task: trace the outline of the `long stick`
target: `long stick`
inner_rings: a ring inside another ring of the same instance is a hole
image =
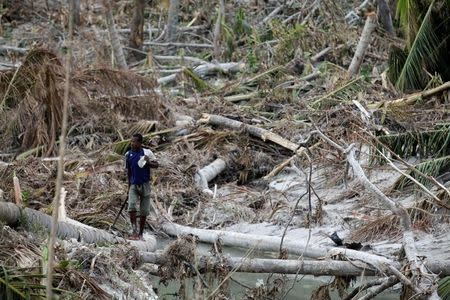
[[[68,32],[67,51],[65,67],[65,81],[63,103],[61,133],[60,132],[59,156],[57,174],[55,192],[55,196],[53,202],[53,208],[52,223],[48,247],[47,283],[46,284],[46,299],[52,299],[52,286],[53,274],[54,252],[54,246],[56,238],[56,234],[58,218],[58,208],[60,204],[60,200],[63,174],[64,168],[64,160],[66,140],[65,140],[67,131],[68,115],[68,102],[70,86],[70,76],[72,53],[73,23],[74,22],[73,18],[74,0],[70,0],[69,5],[69,21]]]
[[[123,203],[118,213],[115,218],[114,222],[113,223],[110,227],[111,228],[113,228],[115,225],[125,206],[128,201],[128,195],[127,197]],[[128,190],[129,192],[129,187]]]

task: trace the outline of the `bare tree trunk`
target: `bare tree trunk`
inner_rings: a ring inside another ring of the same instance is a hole
[[[176,33],[176,29],[178,24],[179,4],[179,0],[170,0],[170,4],[169,7],[167,24],[166,29],[166,42],[172,42]]]
[[[161,225],[162,230],[168,234],[174,236],[189,234],[195,235],[199,237],[199,241],[209,243],[215,243],[219,237],[223,245],[239,247],[265,251],[279,252],[281,237],[275,236],[269,236],[239,233],[230,231],[202,229],[185,226],[173,223],[166,222]],[[289,254],[300,255],[311,258],[317,258],[336,256],[342,255],[342,256],[352,260],[354,264],[364,263],[364,268],[371,269],[367,264],[373,265],[378,269],[382,270],[386,269],[385,265],[393,266],[395,268],[400,268],[400,264],[384,257],[364,252],[343,248],[331,247],[318,247],[308,244],[304,241],[287,239],[284,239],[283,248],[287,250]]]
[[[130,34],[129,44],[130,48],[141,50],[143,45],[144,35],[144,20],[145,0],[134,0],[134,11],[132,20],[130,26],[131,33]],[[145,58],[145,54],[136,51],[132,51],[132,55],[138,60]]]
[[[218,158],[210,164],[204,167],[197,172],[195,176],[195,181],[197,185],[201,188],[203,192],[205,192],[209,194],[213,194],[213,193],[208,187],[208,182],[215,178],[217,176],[224,170],[225,170],[227,164],[225,160]]]
[[[156,248],[156,241],[154,237],[150,236],[146,236],[146,241],[129,241],[109,233],[103,230],[89,226],[68,218],[67,217],[65,222],[57,222],[55,227],[55,235],[62,239],[74,239],[91,244],[100,244],[109,243],[113,244],[120,243],[129,243],[142,251],[154,251]],[[50,230],[52,223],[52,217],[39,211],[28,208],[22,208],[12,203],[4,202],[0,202],[0,221],[10,225],[24,221],[28,224],[38,225]]]
[[[382,23],[384,28],[389,34],[394,35],[395,35],[395,30],[392,21],[392,15],[389,7],[385,0],[377,0],[377,11],[378,17],[381,22]]]
[[[246,64],[240,63],[234,63],[232,62],[230,63],[215,64],[209,63],[201,65],[194,68],[193,71],[195,74],[201,77],[212,74],[221,72],[225,73],[232,72],[239,72],[243,70]],[[179,73],[169,75],[161,78],[157,79],[158,84],[162,85],[170,83],[176,80]]]
[[[74,5],[73,9],[72,14],[74,25],[79,26],[81,25],[80,10],[80,0],[74,0]]]
[[[200,272],[207,268],[211,271],[211,267],[218,266],[225,267],[236,270],[237,272],[254,273],[300,274],[319,276],[357,276],[363,273],[366,276],[380,275],[379,271],[364,269],[360,266],[348,261],[337,261],[328,259],[324,260],[295,260],[267,259],[243,257],[226,257],[222,260],[212,256],[202,256],[198,258],[198,267]],[[154,253],[150,252],[140,252],[142,260],[146,263],[150,263],[160,265],[167,263],[167,258],[163,253],[159,252]],[[434,263],[428,266],[434,271],[443,272],[442,276],[450,275],[450,269],[445,269],[450,263],[449,261],[444,261],[447,262],[440,267]],[[378,284],[384,283],[384,279],[378,279]]]
[[[365,25],[363,30],[356,50],[350,65],[348,71],[352,76],[358,74],[359,70],[365,54],[367,48],[370,42],[371,36],[376,27],[376,16],[374,13],[370,13],[367,17]]]
[[[222,23],[224,19],[225,13],[225,7],[224,0],[219,0],[219,9],[214,31],[214,42],[213,40],[214,48],[214,58],[219,61],[220,55],[220,47],[221,33]]]
[[[203,114],[201,119],[198,121],[201,123],[207,123],[213,125],[217,125],[227,127],[235,130],[239,130],[243,129],[252,135],[260,138],[264,141],[268,140],[294,152],[302,151],[300,153],[304,151],[302,147],[296,143],[290,141],[274,133],[262,128],[255,126],[246,124],[239,121],[227,118],[222,116],[209,114]]]
[[[120,38],[115,28],[114,20],[111,5],[110,0],[103,0],[103,4],[105,8],[105,12],[108,29],[109,34],[112,48],[116,64],[121,69],[128,69],[124,54],[123,49],[120,42]]]

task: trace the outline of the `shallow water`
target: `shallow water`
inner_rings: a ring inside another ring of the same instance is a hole
[[[305,299],[309,299],[313,291],[320,286],[331,282],[334,277],[316,277],[308,275],[306,276],[298,275],[297,282],[286,296],[284,300]],[[245,299],[246,288],[239,284],[254,288],[258,282],[265,282],[269,274],[241,273],[236,273],[231,276],[234,281],[230,282],[231,299]],[[153,277],[154,287],[158,289],[158,296],[162,299],[170,300],[177,299],[175,293],[179,290],[180,282],[170,282],[167,287],[158,283],[159,277]],[[248,250],[234,247],[224,247],[223,250],[225,254],[232,256],[246,256]],[[385,300],[393,300],[399,298],[399,293],[390,289],[379,295],[374,299]],[[250,257],[271,258],[277,257],[274,253],[266,252],[254,252],[249,255]],[[199,252],[203,255],[207,253],[211,247],[209,244],[199,244]],[[286,290],[291,288],[296,275],[288,275],[289,282],[286,285]],[[340,299],[336,290],[330,292],[331,299],[336,300]],[[158,245],[167,245],[171,240],[158,240]],[[188,295],[192,295],[192,280],[190,280],[188,286]],[[362,282],[359,280],[352,286],[357,286]],[[366,276],[365,281],[370,281],[372,278]],[[236,283],[235,281],[239,282],[240,284]]]
[[[309,276],[305,276],[300,280],[301,276],[299,276],[298,281],[289,292],[284,299],[286,300],[303,299],[309,299],[313,291],[321,285],[328,283],[333,279],[323,277],[319,279]],[[235,273],[232,278],[242,284],[251,287],[255,287],[257,282],[266,281],[268,274],[240,273]],[[179,283],[172,282],[166,287],[161,284],[155,284],[155,286],[158,290],[158,295],[160,299],[171,300],[176,299],[175,293],[178,291]],[[231,293],[231,299],[244,299],[245,295],[246,289],[232,280],[230,285]],[[388,290],[376,297],[375,299],[384,300],[391,300],[399,298],[399,294],[393,290]],[[340,299],[336,291],[331,291],[330,293],[331,299],[336,300]],[[291,288],[294,277],[294,275],[288,277],[291,279],[286,285],[287,289]],[[188,290],[188,294],[192,296],[192,290]],[[154,277],[155,282],[157,282],[158,278]],[[192,285],[192,280],[188,282]]]

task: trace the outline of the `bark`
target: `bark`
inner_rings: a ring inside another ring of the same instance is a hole
[[[105,8],[105,13],[108,30],[114,57],[117,65],[120,69],[128,69],[127,63],[125,57],[121,43],[120,38],[116,30],[110,0],[103,0],[103,4]]]
[[[176,32],[176,30],[178,23],[179,6],[180,6],[179,0],[170,0],[170,4],[169,7],[167,24],[166,29],[166,39],[164,39],[168,42],[172,42],[174,39]]]
[[[220,57],[220,52],[221,54],[220,47],[221,33],[222,23],[224,19],[225,13],[225,7],[224,0],[219,0],[219,7],[218,14],[214,30],[214,38],[213,42],[214,48],[214,57],[217,61]]]
[[[216,64],[206,63],[208,64],[200,65],[193,69],[193,72],[197,75],[201,77],[220,72],[238,72],[244,69],[245,65],[241,63],[228,63]],[[178,73],[159,78],[157,82],[162,85],[170,83],[176,80]]]
[[[66,222],[58,222],[56,228],[56,235],[61,239],[76,239],[76,240],[91,244],[101,244],[108,243],[112,244],[121,243],[129,243],[142,251],[154,251],[156,247],[156,240],[153,236],[146,237],[146,241],[128,241],[122,238],[118,237],[103,230],[92,227],[67,218]],[[38,225],[50,230],[52,220],[51,216],[45,214],[39,211],[28,208],[21,209],[20,207],[12,203],[4,202],[0,202],[0,221],[7,223],[5,224],[13,225],[24,221],[28,224]]]
[[[389,34],[394,35],[395,35],[395,30],[392,21],[392,15],[389,7],[385,0],[377,0],[377,9],[378,17],[384,28]]]
[[[348,70],[349,74],[353,76],[358,74],[362,62],[366,51],[370,41],[371,36],[376,27],[376,15],[372,13],[367,16],[366,22],[359,41],[354,55]]]
[[[246,124],[241,122],[217,115],[203,114],[202,119],[199,120],[200,123],[206,123],[211,125],[227,127],[236,130],[240,130],[242,129],[252,135],[262,139],[264,141],[270,141],[279,145],[296,153],[300,153],[304,151],[303,147],[280,136],[265,129],[260,128],[256,126]]]
[[[217,176],[223,171],[225,170],[227,164],[225,160],[220,158],[218,158],[210,164],[204,167],[197,172],[195,176],[195,181],[198,186],[205,192],[209,194],[213,194],[213,193],[208,187],[208,182],[209,182]]]
[[[129,47],[135,49],[142,50],[144,37],[144,18],[145,0],[134,0],[134,8],[133,17],[131,21],[130,27],[131,33],[130,31]],[[133,56],[138,60],[145,58],[145,55],[139,52],[133,51]]]

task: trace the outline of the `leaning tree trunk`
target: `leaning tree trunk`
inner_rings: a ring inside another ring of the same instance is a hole
[[[138,50],[142,50],[143,43],[144,37],[144,18],[145,0],[134,0],[134,11],[132,20],[130,26],[130,35],[129,44],[130,48],[136,49]],[[143,53],[132,51],[132,55],[138,60],[145,58],[145,56]]]
[[[178,24],[179,4],[180,6],[179,0],[170,0],[170,4],[169,7],[167,24],[166,29],[166,42],[173,42],[174,37],[176,33],[176,29]]]
[[[142,251],[154,251],[156,248],[156,240],[153,236],[146,237],[146,241],[129,241],[109,233],[103,230],[86,225],[73,220],[67,219],[67,222],[58,222],[56,228],[56,235],[61,239],[76,239],[76,240],[91,244],[99,244],[108,243],[112,244],[121,243],[129,243]],[[51,216],[29,208],[22,208],[12,203],[4,202],[0,202],[0,221],[4,222],[11,225],[23,222],[27,224],[38,225],[50,230],[52,220]]]
[[[123,49],[120,42],[120,38],[115,28],[114,20],[111,5],[110,0],[103,0],[103,4],[105,8],[105,12],[107,25],[111,43],[112,48],[116,64],[121,69],[128,69],[124,54]]]
[[[366,22],[359,41],[354,55],[350,65],[348,71],[352,76],[358,74],[361,64],[370,41],[371,36],[376,27],[376,16],[374,13],[370,13],[367,17]]]

